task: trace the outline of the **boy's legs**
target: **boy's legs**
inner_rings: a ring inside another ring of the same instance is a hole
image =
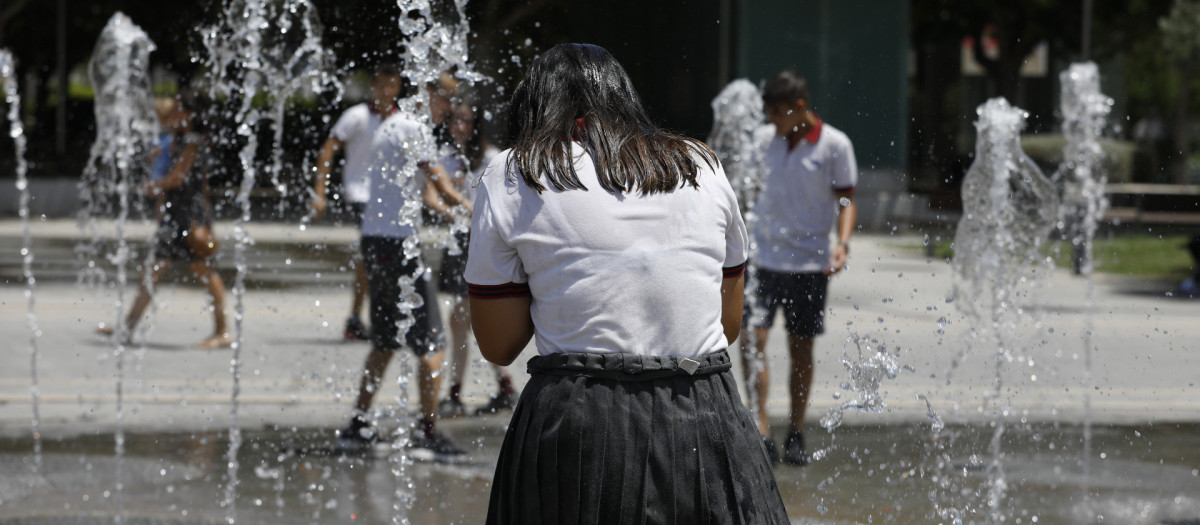
[[[421,276],[414,283],[416,293],[424,297],[424,305],[412,312],[413,324],[406,336],[406,342],[418,357],[418,372],[419,400],[422,411],[418,427],[419,433],[414,435],[410,445],[414,450],[415,458],[424,455],[433,459],[446,459],[463,454],[465,452],[436,430],[436,421],[438,409],[437,397],[440,385],[440,371],[443,365],[444,349],[444,337],[437,297],[430,284]]]
[[[756,421],[759,433],[765,436],[769,436],[769,424],[766,404],[769,392],[769,372],[766,363],[765,349],[769,332],[769,327],[744,327],[741,339],[741,347],[744,378],[748,387],[753,384],[755,397]],[[754,341],[753,345],[749,342],[751,330],[753,331]],[[757,372],[753,368],[752,363],[758,363]]]
[[[365,361],[358,396],[355,402],[355,413],[347,430],[352,434],[369,425],[366,417],[395,350],[401,346],[398,336],[396,322],[399,317],[399,310],[396,303],[399,296],[398,274],[396,270],[408,266],[399,264],[397,257],[402,258],[396,240],[377,237],[362,237],[360,246],[363,256],[360,266],[368,273],[368,288],[370,299],[371,338],[372,348]],[[350,438],[367,436],[350,436]]]
[[[418,366],[419,400],[422,418],[433,420],[437,419],[438,403],[437,397],[440,390],[441,378],[440,372],[443,365],[444,352],[440,350],[428,353],[418,358]]]
[[[366,339],[370,337],[369,330],[361,321],[361,315],[368,297],[369,285],[366,264],[362,257],[361,245],[360,249],[356,250],[351,254],[349,263],[353,271],[354,279],[352,285],[352,303],[350,312],[344,332],[344,338],[349,339]],[[348,203],[352,215],[351,219],[361,231],[362,218],[365,212],[365,203]]]
[[[790,426],[784,445],[783,461],[803,466],[809,461],[802,433],[806,411],[814,376],[814,338],[824,332],[823,323],[828,277],[819,272],[787,274],[786,294],[788,300],[784,302],[785,325],[789,336],[789,351],[791,363],[789,390],[791,401]]]
[[[450,255],[447,250],[442,259],[440,270],[440,289],[444,292],[452,294],[454,298],[452,312],[450,316],[451,356],[450,355],[451,380],[447,399],[442,402],[440,413],[441,417],[454,417],[465,413],[461,400],[461,393],[469,366],[469,353],[471,328],[467,285],[463,275],[466,265],[466,254]],[[516,396],[511,379],[503,367],[492,365],[498,385],[498,391],[491,396],[487,404],[477,409],[476,414],[491,413],[515,406]],[[469,243],[469,235],[458,232],[455,236],[456,243],[465,250]]]
[[[435,427],[441,371],[444,357],[444,338],[437,296],[423,275],[418,275],[414,283],[414,293],[421,296],[424,304],[411,312],[413,322],[405,336],[405,341],[418,358],[418,392],[421,415],[419,424],[422,435],[426,440],[433,440],[436,434]],[[405,262],[402,272],[409,276],[412,272],[409,266],[415,269],[415,261]]]
[[[423,277],[417,276],[414,291],[425,299],[425,305],[408,314],[400,310],[398,303],[401,296],[400,278],[413,275],[417,269],[417,261],[404,259],[402,239],[374,237],[363,237],[362,242],[363,262],[368,274],[372,349],[366,358],[358,396],[355,403],[355,414],[341,437],[355,439],[354,433],[364,438],[362,429],[370,425],[365,415],[369,411],[394,352],[402,346],[397,322],[411,314],[413,322],[404,336],[405,341],[418,357],[418,385],[421,428],[426,436],[431,435],[436,414],[436,397],[442,353],[439,337],[441,330],[440,323],[433,325],[438,319],[436,299],[428,296]]]
[[[440,263],[438,288],[443,292],[453,296],[449,327],[451,344],[450,364],[451,368],[451,379],[445,415],[460,415],[464,413],[460,397],[461,391],[468,365],[468,351],[471,326],[467,287],[464,275],[466,263],[466,250],[469,244],[469,235],[458,231],[450,241],[461,249],[462,253],[451,255],[449,245],[443,253]]]
[[[775,314],[785,291],[781,286],[780,278],[783,274],[759,268],[754,275],[757,282],[754,299],[746,304],[743,322],[743,332],[740,336],[744,378],[747,385],[754,385],[754,392],[747,392],[755,397],[756,421],[759,432],[765,437],[770,437],[768,414],[766,408],[769,392],[770,378],[768,363],[765,349]],[[754,336],[751,344],[750,334]]]
[[[352,302],[351,317],[360,318],[366,302],[367,292],[367,275],[365,267],[361,261],[351,261],[355,268],[354,269],[353,297]]]
[[[791,401],[790,429],[798,430],[803,428],[809,395],[813,381],[813,356],[814,338],[810,336],[804,337],[789,335],[788,338],[791,363],[789,388]]]
[[[469,307],[466,298],[455,295],[453,301],[452,310],[449,321],[449,329],[451,337],[450,362],[450,385],[447,397],[439,403],[438,412],[439,417],[446,418],[458,417],[465,414],[465,409],[461,401],[461,392],[468,366],[467,358],[469,342],[467,337],[470,329]],[[443,261],[442,272],[447,268]]]
[[[393,351],[376,348],[372,348],[365,361],[358,396],[355,403],[355,409],[360,413],[366,413],[372,405],[374,396],[378,391],[383,376],[393,356]]]
[[[451,370],[452,376],[450,397],[457,402],[460,392],[453,389],[460,388],[464,384],[466,371],[468,367],[467,358],[469,343],[468,336],[470,329],[470,322],[469,303],[465,297],[455,296],[454,300],[455,304],[450,318],[451,348]]]

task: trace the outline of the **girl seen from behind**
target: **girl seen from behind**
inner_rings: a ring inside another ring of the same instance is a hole
[[[539,353],[527,363],[531,378],[523,390],[504,439],[492,487],[487,523],[788,523],[762,440],[739,397],[726,349],[740,328],[747,238],[735,196],[713,153],[703,143],[661,131],[649,120],[625,71],[605,49],[588,44],[562,44],[537,57],[513,95],[509,118],[513,147],[491,162],[482,177],[475,202],[467,270],[473,327],[483,356],[500,365],[510,364],[533,338]]]

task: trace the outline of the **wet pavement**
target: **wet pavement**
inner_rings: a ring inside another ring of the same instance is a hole
[[[1053,271],[1030,296],[1017,300],[1026,317],[1014,328],[1011,354],[971,346],[968,327],[948,298],[951,284],[948,263],[922,257],[919,236],[856,236],[851,269],[831,284],[827,332],[817,343],[818,369],[807,435],[818,460],[806,468],[779,466],[776,471],[790,514],[797,523],[948,523],[959,510],[968,522],[986,522],[988,485],[1002,478],[1009,486],[1001,508],[1009,523],[1195,523],[1200,514],[1200,397],[1196,396],[1200,302],[1166,295],[1171,285],[1103,275],[1095,280],[1096,304],[1088,308],[1085,280]],[[95,324],[115,317],[116,290],[109,285],[91,289],[77,285],[76,228],[70,220],[35,223],[38,412],[44,452],[40,469],[33,464],[30,337],[23,319],[27,306],[19,265],[20,232],[16,221],[0,221],[0,336],[5,341],[0,366],[0,523],[108,523],[119,507],[127,523],[217,523],[233,515],[242,523],[389,522],[397,505],[394,455],[383,453],[364,458],[320,454],[347,416],[368,345],[340,339],[349,299],[346,259],[356,235],[346,228],[251,224],[247,287],[236,424],[243,429],[235,505],[223,507],[232,410],[231,352],[190,349],[212,329],[202,290],[168,280],[160,290],[153,325],[118,359],[110,342],[91,333]],[[443,422],[443,430],[471,452],[471,462],[455,465],[417,463],[408,469],[413,488],[412,523],[479,523],[484,513],[494,459],[507,419],[500,415]],[[828,411],[857,396],[844,363],[859,364],[881,345],[904,367],[878,388],[886,407],[878,413],[847,412],[842,426],[828,433],[817,422]],[[495,385],[485,366],[474,362],[464,394],[468,405],[482,404]],[[785,378],[777,372],[768,403],[778,443],[788,408]],[[1003,412],[1002,475],[988,467],[997,409]],[[787,369],[785,339],[777,323],[768,346],[771,370]],[[395,407],[398,366],[394,365],[379,406]],[[228,286],[232,286],[232,241],[226,241],[219,261]],[[1081,342],[1091,311],[1091,380],[1083,365],[1089,358]],[[126,435],[126,455],[117,459],[113,434],[119,425]],[[1084,420],[1092,421],[1090,458],[1082,458]],[[150,231],[138,224],[128,233],[137,247]],[[518,385],[527,379],[522,366],[511,368]],[[854,338],[868,341],[861,359]],[[934,415],[948,426],[933,433]]]
[[[47,440],[39,475],[32,472],[29,438],[1,440],[0,466],[7,474],[0,486],[0,523],[101,523],[80,518],[114,516],[118,507],[130,523],[223,523],[230,513],[222,504],[226,478],[226,432],[144,433],[133,431],[126,435],[128,451],[118,468],[109,434]],[[1167,424],[1094,428],[1093,446],[1104,457],[1092,463],[1086,476],[1077,459],[1081,438],[1079,426],[1018,425],[1004,439],[1004,475],[1009,484],[1003,509],[1010,522],[1052,524],[1089,523],[1153,524],[1186,523],[1200,515],[1200,482],[1196,461],[1197,424]],[[983,523],[989,509],[978,506],[978,495],[988,489],[987,459],[972,454],[986,448],[991,432],[981,427],[952,426],[935,435],[927,426],[902,424],[847,426],[830,435],[812,428],[809,441],[821,458],[805,468],[779,465],[775,473],[790,515],[796,523],[949,523],[938,511],[962,508],[965,522]],[[242,523],[387,523],[395,513],[398,457],[386,448],[362,455],[331,454],[329,429],[289,428],[245,433],[241,450],[235,517]],[[486,513],[488,489],[505,422],[503,416],[445,422],[443,427],[470,450],[470,459],[456,464],[415,463],[406,467],[412,506],[405,511],[412,523],[481,523]],[[113,479],[120,468],[123,491],[117,496]]]

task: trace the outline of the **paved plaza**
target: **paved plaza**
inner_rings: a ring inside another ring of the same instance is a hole
[[[888,455],[911,458],[887,465],[888,479],[903,478],[928,455],[927,434],[935,418],[952,426],[989,422],[1003,409],[1005,422],[1023,426],[1021,439],[1043,436],[1039,428],[1075,427],[1089,419],[1097,427],[1131,429],[1098,432],[1094,439],[1123,446],[1132,436],[1165,429],[1136,465],[1167,458],[1173,470],[1152,472],[1128,484],[1145,488],[1145,478],[1171,486],[1150,491],[1164,502],[1156,519],[1200,517],[1200,501],[1179,502],[1172,490],[1198,490],[1195,423],[1199,421],[1200,301],[1168,295],[1170,285],[1099,274],[1089,306],[1087,280],[1056,269],[1013,306],[1021,310],[1020,324],[1007,331],[1010,349],[1002,355],[987,341],[972,341],[967,320],[949,299],[953,286],[950,264],[925,258],[921,236],[862,234],[854,237],[850,268],[831,283],[827,333],[817,343],[818,362],[809,425],[828,458],[802,470],[782,467],[777,471],[790,514],[812,519],[803,523],[856,523],[928,507],[927,490],[858,495],[860,485],[882,481],[860,459],[892,442]],[[107,494],[113,465],[112,434],[118,425],[130,435],[126,509],[178,509],[182,496],[161,494],[164,481],[187,494],[184,511],[215,521],[227,512],[219,503],[225,434],[233,421],[231,359],[238,354],[237,423],[246,433],[249,458],[276,458],[258,448],[266,443],[324,441],[347,419],[368,345],[340,337],[350,298],[345,260],[358,234],[349,227],[251,223],[246,292],[242,299],[243,348],[212,352],[191,347],[211,330],[204,292],[169,275],[158,294],[151,327],[118,359],[111,341],[92,333],[98,321],[113,322],[119,289],[77,284],[79,231],[73,221],[34,222],[38,426],[48,453],[42,475],[23,484],[0,484],[0,524],[33,508],[61,511],[60,494]],[[342,462],[278,458],[242,466],[241,516],[268,522],[273,500],[281,521],[343,521],[351,513],[367,522],[387,521],[392,491],[367,489],[392,482],[386,463],[356,471]],[[28,305],[19,262],[22,230],[16,221],[0,221],[0,469],[27,465],[32,440],[30,333],[25,322]],[[459,497],[417,505],[414,523],[476,522],[485,506],[493,459],[450,469],[414,468],[418,489]],[[895,358],[899,372],[877,387],[885,406],[877,413],[847,411],[839,433],[824,434],[817,422],[833,408],[860,395],[844,361],[860,369],[880,347]],[[498,446],[508,415],[453,420],[442,425],[479,458],[490,458]],[[772,331],[768,351],[773,378],[768,408],[778,434],[788,413],[786,339],[779,322]],[[463,396],[469,406],[482,404],[495,386],[476,353]],[[1036,456],[1012,457],[1009,471],[1036,480],[1046,461]],[[289,465],[302,480],[274,491],[271,465]],[[219,268],[233,291],[233,242],[227,239],[221,249]],[[124,229],[134,249],[143,250],[152,226],[132,223]],[[69,482],[84,450],[91,479],[80,488]],[[376,406],[395,406],[397,365]],[[1074,523],[1071,497],[1050,505],[1068,517],[1039,523]],[[110,223],[97,224],[102,247],[112,245],[116,228]],[[510,370],[519,386],[527,380],[523,356]],[[990,432],[960,439],[983,451]],[[1052,456],[1069,470],[1076,452]],[[1041,498],[1038,483],[1013,490]],[[326,502],[313,486],[337,488]],[[1090,323],[1093,349],[1087,353],[1083,335]],[[233,232],[232,223],[217,223],[220,235]],[[232,292],[227,298],[231,320],[237,315]]]
[[[847,421],[882,422],[925,419],[929,406],[947,420],[990,418],[989,401],[1000,381],[1001,398],[1014,416],[1042,420],[1077,421],[1089,402],[1094,422],[1200,421],[1200,396],[1195,396],[1200,350],[1200,301],[1169,296],[1169,285],[1100,274],[1094,280],[1094,305],[1087,305],[1087,281],[1058,269],[1016,305],[1023,311],[1022,322],[1012,333],[1013,348],[998,366],[995,345],[971,342],[967,324],[950,298],[953,282],[949,263],[924,257],[920,237],[859,234],[854,241],[851,267],[831,283],[827,333],[817,341],[817,373],[810,419],[857,394],[841,387],[850,380],[841,360],[860,361],[856,338],[874,340],[861,348],[867,358],[876,346],[893,353],[903,369],[879,388],[887,407],[881,414],[847,415]],[[124,355],[120,373],[111,342],[92,333],[95,325],[116,318],[117,289],[111,285],[90,289],[76,283],[78,263],[73,250],[81,235],[73,220],[33,223],[36,286],[34,309],[40,334],[35,340],[41,430],[48,435],[91,432],[115,425],[118,374],[125,410],[123,424],[137,428],[208,429],[228,426],[232,395],[231,350],[203,351],[190,348],[212,329],[205,296],[199,287],[169,281],[161,287],[151,325]],[[301,423],[336,425],[345,417],[368,344],[340,339],[349,299],[345,258],[357,233],[349,227],[250,224],[254,245],[248,248],[247,289],[243,301],[239,423],[250,428]],[[12,435],[30,431],[31,338],[24,320],[27,307],[18,254],[21,242],[19,222],[1,222],[0,308],[6,321],[0,326],[0,433]],[[778,322],[768,344],[771,371],[776,371],[768,407],[774,417],[787,414],[785,337]],[[475,364],[466,388],[468,399],[481,404],[494,385],[483,364]],[[224,242],[219,265],[233,291],[233,242]],[[1092,317],[1092,389],[1088,389],[1083,331]],[[134,248],[142,247],[150,229],[145,224],[131,224],[125,232]],[[511,368],[519,384],[526,378],[522,358]],[[115,229],[107,222],[99,225],[100,236],[111,239]],[[228,235],[233,225],[221,222],[216,231]],[[236,296],[227,297],[232,323]],[[131,284],[124,292],[126,302],[137,292]],[[447,315],[449,296],[443,296],[442,314]]]

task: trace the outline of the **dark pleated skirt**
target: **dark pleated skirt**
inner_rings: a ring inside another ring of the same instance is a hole
[[[533,357],[527,366],[532,377],[523,391],[503,443],[492,487],[487,524],[789,524],[762,439],[747,410],[741,402],[726,351],[696,358],[699,367],[690,375],[678,357],[575,353]]]

